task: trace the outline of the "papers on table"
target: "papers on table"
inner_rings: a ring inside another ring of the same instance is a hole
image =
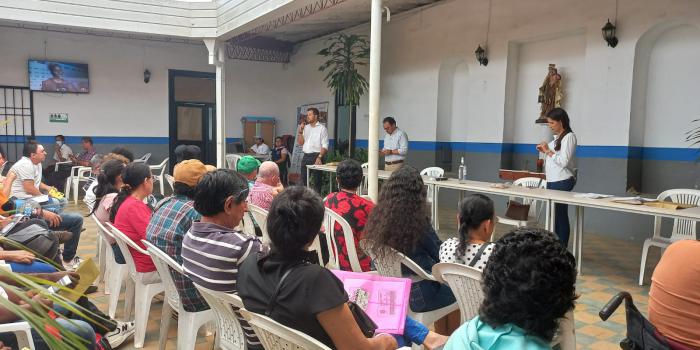
[[[591,193],[577,193],[579,194],[575,194],[574,197],[579,198],[599,199],[606,198],[615,197],[612,195],[603,194]]]
[[[653,199],[645,198],[639,196],[635,196],[633,197],[614,197],[613,202],[627,204],[637,205],[641,205],[645,203],[657,202],[658,200],[657,199]]]

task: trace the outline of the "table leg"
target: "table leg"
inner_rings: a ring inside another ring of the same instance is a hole
[[[582,262],[583,258],[582,254],[583,236],[584,211],[584,207],[578,205],[577,210],[577,223],[576,225],[578,238],[577,243],[578,244],[576,256],[577,256],[577,270],[580,276],[582,273]]]
[[[545,203],[545,229],[551,231],[553,227],[550,222],[550,218],[552,210],[551,209],[551,200],[547,200]]]
[[[308,187],[309,187],[310,179],[310,170],[308,166],[306,166],[307,177],[306,178],[306,182],[305,186]]]

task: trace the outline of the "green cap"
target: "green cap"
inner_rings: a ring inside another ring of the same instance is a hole
[[[238,161],[236,170],[240,173],[245,174],[249,174],[258,169],[261,163],[255,158],[251,156],[244,156]]]

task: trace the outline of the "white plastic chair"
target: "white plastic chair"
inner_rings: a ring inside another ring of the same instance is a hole
[[[367,177],[363,175],[363,177],[360,188],[358,190],[359,193],[358,194],[362,196],[363,195],[368,193],[368,182],[366,178]],[[368,170],[368,163],[367,163],[360,164],[364,174],[364,172],[367,168]]]
[[[128,248],[130,247],[143,254],[149,255],[148,252],[139,246],[109,222],[105,224],[111,231],[123,255],[129,270],[129,276],[133,282],[135,287],[132,289],[127,288],[127,294],[125,300],[125,304],[126,314],[130,316],[133,310],[135,313],[135,323],[134,348],[143,348],[149,313],[153,297],[158,294],[164,292],[164,287],[162,282],[158,282],[150,284],[144,284],[139,277],[142,273],[136,271],[133,258]]]
[[[262,239],[263,243],[269,244],[270,242],[269,236],[267,230],[267,221],[268,211],[258,206],[248,203],[247,207],[250,213],[253,217],[255,221],[258,225],[262,233]]]
[[[432,208],[434,208],[435,203],[433,203],[433,187],[428,185],[427,194],[427,201],[431,206],[431,215],[434,227],[436,231],[439,230],[439,220],[435,212]],[[420,173],[420,175],[427,176],[434,178],[443,177],[444,175],[444,169],[437,167],[429,167],[424,169]],[[436,188],[435,196],[437,197],[438,189]]]
[[[68,161],[64,161],[55,163],[54,170],[56,172],[58,172],[60,166],[63,165],[69,165],[73,164],[72,160],[66,160]]]
[[[256,237],[255,229],[253,220],[252,216],[253,215],[248,212],[244,214],[242,222],[242,227],[239,227],[243,233],[251,237]]]
[[[661,228],[662,218],[657,216],[654,221],[654,228],[653,237],[649,238],[644,241],[640,267],[639,282],[639,286],[643,285],[646,262],[649,246],[655,246],[664,250],[673,242],[681,240],[697,240],[696,230],[697,222],[695,221],[680,219],[674,219],[672,232],[670,237],[666,238],[661,236]],[[673,189],[662,192],[657,198],[660,201],[669,200],[674,203],[700,205],[700,190],[690,189]]]
[[[461,318],[461,323],[467,322],[477,315],[484,297],[481,287],[481,281],[482,273],[478,270],[462,264],[450,263],[438,263],[433,266],[432,273],[436,280],[442,283],[449,285],[455,295],[460,310]]]
[[[372,259],[378,273],[383,276],[392,277],[403,277],[401,269],[401,265],[405,266],[416,275],[408,277],[414,282],[425,280],[438,281],[431,274],[427,273],[413,261],[401,253],[389,247],[383,247],[388,250],[386,255],[380,258],[376,254],[373,247],[366,241],[361,241],[360,246]],[[459,309],[459,304],[456,302],[452,304],[436,310],[420,313],[409,310],[409,314],[412,318],[430,328],[433,323],[454,311]],[[414,345],[413,349],[419,349],[420,347]]]
[[[142,162],[147,163],[150,158],[152,154],[150,152],[143,155],[143,156],[139,158],[134,160],[134,162]]]
[[[112,318],[116,317],[115,316],[122,284],[127,275],[128,271],[126,264],[119,264],[115,261],[114,254],[107,238],[108,237],[114,238],[110,230],[100,223],[93,213],[91,217],[97,226],[100,239],[104,241],[105,252],[104,265],[102,265],[102,259],[100,259],[100,280],[105,280],[105,294],[110,294],[108,306],[108,315]],[[128,283],[126,289],[133,288],[132,284]]]
[[[165,158],[160,164],[150,166],[151,172],[154,179],[154,180],[159,182],[160,190],[161,195],[164,195],[164,175],[167,168],[167,163],[168,165],[169,158]]]
[[[16,337],[17,341],[18,348],[22,349],[24,348],[35,349],[35,348],[31,332],[31,328],[28,322],[21,321],[23,322],[17,322],[2,324],[0,324],[0,333],[14,333]]]
[[[174,281],[172,277],[171,272],[184,275],[183,268],[174,260],[163,251],[146,240],[142,240],[151,256],[164,284],[167,300],[162,309],[160,336],[159,340],[160,350],[164,350],[167,340],[167,335],[172,317],[173,310],[177,310],[178,320],[177,345],[177,350],[189,350],[194,349],[199,329],[208,323],[215,320],[214,314],[211,310],[207,310],[198,312],[189,312],[184,309]]]
[[[208,304],[216,317],[217,325],[217,335],[214,348],[228,350],[243,350],[247,348],[245,334],[234,312],[234,308],[240,310],[243,306],[241,299],[236,295],[211,290],[194,283],[195,286]]]
[[[324,221],[325,233],[328,249],[330,253],[330,262],[331,268],[338,269],[340,268],[339,261],[339,249],[337,241],[335,239],[335,224],[338,223],[343,231],[343,235],[345,240],[348,257],[352,271],[357,272],[363,272],[360,265],[352,229],[349,223],[340,215],[328,208],[325,208]]]
[[[433,266],[433,274],[438,281],[448,284],[454,293],[460,308],[461,319],[461,323],[465,323],[475,317],[484,298],[481,285],[482,273],[478,270],[472,268],[465,265],[452,263],[438,263]],[[559,345],[561,350],[576,350],[576,345],[574,319],[573,310],[570,310],[559,322],[559,328],[551,342],[551,346]]]
[[[70,199],[71,193],[73,196],[74,204],[78,204],[79,190],[79,186],[80,182],[84,182],[90,179],[91,175],[92,168],[83,166],[73,166],[70,172],[70,176],[66,178],[65,190],[65,196],[66,200]]]
[[[522,204],[530,205],[530,209],[527,220],[517,220],[508,218],[504,216],[498,216],[497,218],[498,222],[506,225],[518,227],[535,226],[539,221],[540,216],[544,208],[542,201],[535,200],[530,198],[520,198]],[[515,180],[513,183],[514,186],[519,186],[531,188],[538,188],[545,189],[547,184],[546,180],[534,177],[526,177]],[[513,200],[517,198],[512,197],[508,200]]]
[[[173,176],[169,174],[164,174],[165,179],[168,183],[171,189],[171,191],[174,191],[174,183],[175,181]]]
[[[225,157],[228,169],[236,170],[236,168],[237,164],[241,157],[240,155],[234,154],[226,154]]]
[[[268,317],[242,309],[241,312],[251,325],[263,346],[267,350],[329,350],[331,349],[319,341],[301,332],[285,326]]]

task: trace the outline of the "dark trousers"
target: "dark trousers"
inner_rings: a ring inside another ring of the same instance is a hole
[[[555,204],[555,220],[554,231],[559,238],[560,242],[564,247],[568,247],[568,243],[570,234],[570,225],[568,215],[568,205],[564,204]],[[576,183],[576,179],[573,177],[565,180],[554,182],[547,182],[547,189],[566,191],[571,191],[574,187]]]
[[[304,153],[301,164],[301,186],[307,186],[307,165],[313,165],[318,157],[320,153]],[[318,193],[320,188],[321,174],[318,170],[311,173],[312,178],[314,185],[309,187],[315,189]]]

